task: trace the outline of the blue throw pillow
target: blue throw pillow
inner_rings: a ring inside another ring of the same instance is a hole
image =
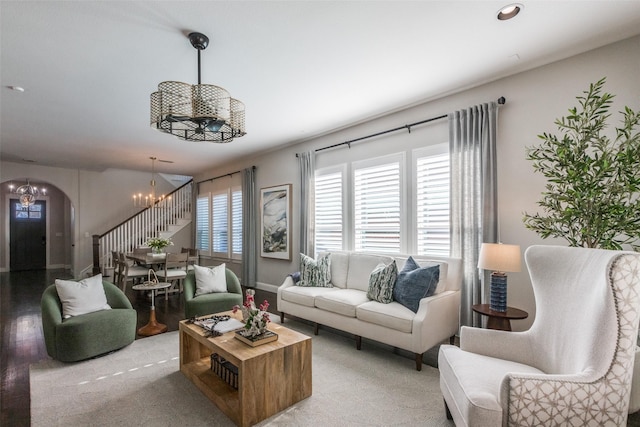
[[[420,299],[433,295],[438,284],[440,271],[440,265],[422,268],[418,265],[412,257],[409,257],[406,262],[403,268],[398,274],[397,280],[393,290],[393,299],[416,313],[418,311]]]

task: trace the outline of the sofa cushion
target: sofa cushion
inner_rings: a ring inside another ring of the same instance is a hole
[[[385,304],[374,301],[369,302],[359,305],[356,310],[356,317],[360,320],[366,322],[397,330],[401,332],[408,333],[412,333],[412,326],[415,313],[397,302],[393,302]]]
[[[368,290],[370,273],[381,263],[388,265],[393,261],[393,257],[388,256],[354,252],[350,254],[347,280],[346,284],[348,289],[356,289],[366,293]]]
[[[432,295],[435,291],[439,278],[439,265],[422,268],[414,261],[410,256],[399,274],[393,292],[394,301],[395,300],[416,313],[421,299]]]
[[[197,296],[212,293],[218,293],[227,292],[226,273],[226,264],[224,262],[218,266],[212,267],[204,267],[197,265],[193,265],[196,281],[196,287],[195,296]]]
[[[331,282],[334,287],[346,288],[347,284],[347,277],[349,265],[349,252],[330,252],[331,260]],[[327,252],[323,253],[319,253],[319,257],[330,253]]]
[[[386,304],[393,302],[393,290],[397,277],[397,271],[396,262],[392,260],[391,264],[387,265],[381,263],[374,269],[370,275],[367,297],[372,300]]]
[[[325,293],[337,291],[337,288],[318,287],[307,287],[291,286],[282,291],[281,296],[284,301],[286,301],[297,304],[310,307],[315,307],[314,301],[316,296],[325,294]]]
[[[331,258],[330,253],[324,256],[320,256],[317,260],[300,253],[301,279],[296,285],[306,287],[312,286],[323,287],[332,287],[330,274],[331,262]]]
[[[112,309],[108,303],[102,282],[102,274],[97,275],[78,281],[55,279],[55,287],[62,305],[63,318],[68,318],[98,311]]]
[[[356,310],[357,306],[369,301],[366,295],[366,292],[352,289],[337,289],[333,292],[327,293],[320,295],[315,298],[315,305],[317,308],[350,317],[356,317]]]

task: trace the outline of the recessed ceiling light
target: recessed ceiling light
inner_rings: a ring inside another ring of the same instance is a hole
[[[26,90],[22,87],[20,86],[16,86],[10,85],[5,87],[9,88],[8,89],[20,92],[24,92]]]
[[[524,5],[515,3],[506,6],[500,9],[497,14],[497,20],[508,20],[514,17],[522,10],[523,6]]]

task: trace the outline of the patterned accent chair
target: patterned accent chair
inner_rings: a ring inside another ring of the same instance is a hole
[[[578,426],[624,426],[627,420],[640,310],[640,253],[553,246],[531,246],[524,254],[536,299],[536,317],[530,329],[524,332],[510,332],[463,327],[460,336],[460,348],[442,345],[439,352],[440,384],[448,416],[459,426],[530,426],[555,425]]]

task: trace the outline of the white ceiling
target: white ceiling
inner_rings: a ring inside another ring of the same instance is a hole
[[[1,160],[100,170],[107,168],[150,170],[149,156],[173,160],[174,164],[156,163],[159,172],[193,175],[233,159],[316,136],[386,113],[596,48],[640,33],[640,1],[521,1],[525,9],[511,21],[497,21],[496,12],[509,1],[41,1],[1,1],[0,6],[1,31],[0,144]],[[199,30],[212,40],[202,55],[202,82],[222,86],[246,105],[247,135],[228,144],[185,142],[149,127],[149,96],[163,80],[197,83],[197,54],[184,34]],[[24,86],[25,92],[10,91],[7,86]]]

